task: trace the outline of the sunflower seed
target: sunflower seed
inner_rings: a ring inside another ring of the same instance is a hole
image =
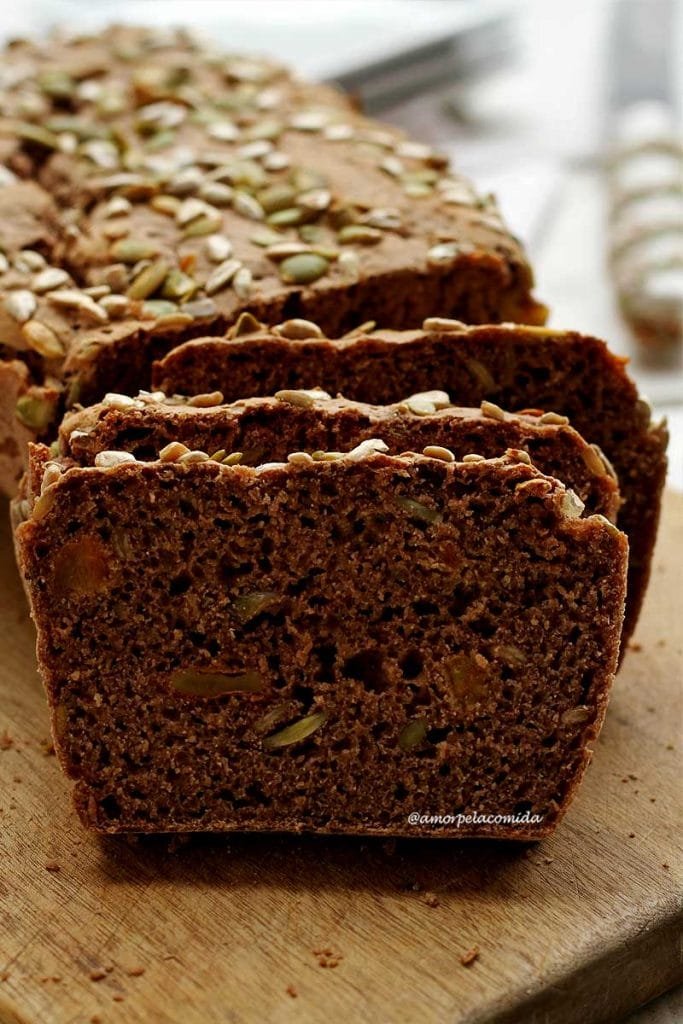
[[[584,510],[585,506],[583,502],[573,490],[567,489],[562,495],[560,501],[560,507],[563,514],[569,518],[577,518],[581,516]]]
[[[309,320],[295,318],[284,322],[276,326],[272,329],[272,333],[284,338],[291,340],[302,340],[312,338],[323,338],[324,336],[322,331],[318,325]]]
[[[245,300],[251,295],[252,287],[252,273],[248,268],[243,266],[238,269],[232,280],[232,287],[239,299]]]
[[[76,310],[98,323],[106,323],[109,319],[106,310],[87,295],[75,289],[66,289],[49,292],[47,298],[55,305]]]
[[[310,245],[295,241],[284,241],[268,246],[265,250],[265,255],[270,259],[276,262],[304,253],[310,253],[312,250]]]
[[[212,271],[204,285],[204,289],[208,295],[212,295],[228,285],[237,272],[242,266],[241,261],[236,259],[227,259]]]
[[[350,224],[341,228],[337,235],[337,239],[340,244],[349,244],[372,245],[379,243],[383,237],[383,232],[376,228],[361,224]]]
[[[120,295],[106,295],[99,301],[99,305],[103,308],[111,319],[116,319],[126,315],[130,307],[130,303],[126,296]]]
[[[569,423],[569,417],[550,411],[543,414],[539,419],[539,423],[544,424],[561,425],[565,425]]]
[[[224,398],[222,391],[215,390],[213,392],[195,395],[188,399],[188,405],[198,408],[207,408],[223,404]]]
[[[345,454],[345,458],[351,461],[359,461],[373,454],[380,454],[388,452],[389,448],[383,440],[376,438],[370,438],[361,442],[347,453]]]
[[[480,407],[481,411],[484,417],[494,419],[500,421],[505,421],[505,412],[496,404],[486,400],[482,400]]]
[[[192,197],[181,202],[176,211],[175,218],[176,222],[182,227],[188,225],[199,217],[207,215],[217,215],[218,211],[203,200]]]
[[[409,411],[416,415],[423,416],[434,414],[437,410],[450,407],[450,398],[446,392],[436,390],[415,394],[410,396],[400,403],[400,408],[404,407]]]
[[[31,291],[24,289],[20,289],[8,293],[4,301],[5,308],[7,312],[13,319],[19,323],[23,323],[31,319],[37,308],[38,303],[35,296]]]
[[[466,329],[466,325],[461,321],[452,319],[437,317],[430,317],[423,320],[422,329],[427,332],[436,331],[440,332],[461,331]]]
[[[450,449],[436,445],[428,445],[423,450],[423,454],[427,457],[438,459],[445,462],[450,463],[455,461],[455,455]]]
[[[227,260],[233,254],[233,246],[230,240],[226,236],[219,234],[213,234],[206,239],[205,246],[209,258],[212,262],[221,263]]]
[[[136,276],[127,290],[127,297],[131,299],[141,300],[146,299],[154,293],[164,281],[169,271],[169,264],[163,259],[158,259],[149,265]]]
[[[45,324],[37,320],[28,320],[21,326],[21,334],[29,348],[37,352],[46,359],[58,358],[64,355],[64,345],[52,329]]]
[[[175,441],[168,444],[159,452],[159,460],[163,462],[176,462],[182,456],[189,452],[189,448],[180,442]]]
[[[39,252],[28,249],[22,249],[14,259],[14,268],[21,272],[38,272],[42,270],[46,267],[46,260]]]
[[[218,182],[206,182],[199,188],[199,194],[202,199],[216,207],[226,207],[230,205],[233,200],[234,194],[234,190],[228,185]]]
[[[238,191],[234,193],[233,202],[233,208],[236,213],[251,220],[260,221],[265,218],[265,212],[259,201],[245,191]]]
[[[128,199],[122,196],[114,196],[104,205],[104,216],[108,218],[129,214],[133,206]]]
[[[139,400],[127,395],[116,393],[107,393],[102,400],[101,404],[109,408],[119,411],[128,411],[134,409],[140,409],[144,406]]]
[[[429,265],[437,267],[447,265],[453,262],[460,256],[466,253],[473,251],[473,246],[468,243],[447,242],[437,244],[428,250],[427,255],[427,261]]]
[[[345,281],[352,283],[358,280],[360,273],[360,261],[357,253],[353,250],[346,250],[341,252],[338,258],[337,264]]]
[[[319,389],[306,390],[304,389],[295,390],[283,389],[276,392],[274,396],[278,401],[302,408],[309,408],[313,406],[316,400],[331,400],[331,396],[326,392]]]
[[[101,451],[96,454],[94,462],[96,467],[103,468],[113,468],[124,464],[137,462],[135,456],[130,453],[121,451]]]

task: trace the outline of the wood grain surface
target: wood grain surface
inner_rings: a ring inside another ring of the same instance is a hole
[[[48,749],[46,710],[34,663],[33,634],[4,525],[0,547],[0,1024],[148,1024],[346,1023],[581,1024],[614,1020],[681,980],[681,860],[675,837],[681,821],[681,739],[683,497],[668,495],[653,578],[639,630],[617,681],[607,721],[581,792],[555,837],[538,845],[265,837],[195,838],[184,846],[158,840],[99,839],[84,832],[71,808],[68,787]],[[476,946],[480,955],[467,967],[459,959]]]

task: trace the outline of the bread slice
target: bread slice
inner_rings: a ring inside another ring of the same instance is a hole
[[[287,461],[244,468],[198,457],[140,463],[130,453],[100,452],[93,467],[50,461],[47,449],[34,450],[28,517],[16,530],[17,546],[38,632],[38,657],[52,712],[55,745],[62,767],[75,782],[75,801],[85,825],[102,832],[270,830],[538,839],[551,833],[572,799],[600,729],[617,660],[625,594],[627,539],[601,516],[580,517],[581,504],[564,486],[511,454],[498,458],[382,454],[382,441],[368,440],[349,453],[318,458],[292,452]]]
[[[167,446],[206,451],[222,459],[238,452],[240,465],[283,460],[291,451],[347,451],[369,438],[382,437],[392,454],[421,450],[429,444],[449,448],[458,460],[471,452],[494,458],[510,448],[528,453],[539,470],[564,482],[584,502],[587,514],[599,513],[615,523],[621,502],[613,469],[597,447],[589,445],[560,415],[509,414],[487,401],[478,410],[452,407],[445,392],[429,392],[408,397],[404,402],[388,406],[373,406],[333,397],[317,388],[309,391],[283,390],[276,397],[247,399],[227,405],[220,403],[220,393],[195,396],[188,402],[164,398],[163,394],[143,392],[136,398],[110,393],[102,403],[68,415],[60,427],[59,451],[81,466],[94,465],[97,453],[108,450],[130,451],[139,460],[155,460]]]
[[[649,577],[666,471],[667,430],[664,422],[654,423],[650,409],[625,371],[625,360],[611,354],[604,342],[590,336],[510,324],[469,328],[457,322],[429,319],[421,331],[401,332],[378,330],[335,341],[322,338],[315,326],[281,325],[272,331],[245,324],[253,333],[193,341],[177,348],[156,366],[152,385],[170,394],[220,391],[226,399],[276,393],[277,389],[321,387],[333,394],[341,391],[347,398],[374,404],[393,403],[412,393],[442,388],[458,406],[477,406],[484,399],[513,412],[533,410],[563,414],[588,442],[598,445],[613,465],[617,475],[623,501],[617,524],[630,536],[629,588],[624,636],[627,641],[635,627]]]

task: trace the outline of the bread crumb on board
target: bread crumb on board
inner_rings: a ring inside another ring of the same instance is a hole
[[[343,953],[335,952],[330,946],[318,948],[312,950],[313,955],[317,957],[318,965],[324,968],[336,968],[343,959]]]
[[[0,751],[4,751],[8,750],[12,748],[14,744],[14,739],[10,734],[8,730],[4,730],[0,735]]]
[[[477,944],[470,948],[470,949],[460,956],[460,963],[466,967],[471,967],[480,956],[480,950]]]
[[[61,871],[61,865],[55,860],[48,860],[44,866],[47,871],[52,873],[56,873]]]
[[[285,991],[291,998],[298,998],[298,991],[294,985],[290,983],[287,987]]]

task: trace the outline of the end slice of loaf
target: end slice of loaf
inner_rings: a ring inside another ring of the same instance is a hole
[[[627,539],[601,516],[580,517],[580,503],[562,484],[513,456],[491,460],[381,454],[382,443],[374,440],[320,462],[296,452],[286,461],[250,467],[221,465],[209,459],[141,463],[128,453],[101,452],[94,467],[50,460],[46,449],[34,449],[28,519],[17,527],[17,545],[38,631],[38,653],[60,762],[75,784],[75,801],[86,825],[102,832],[270,830],[538,839],[551,833],[572,799],[599,731],[616,665],[624,604]]]

